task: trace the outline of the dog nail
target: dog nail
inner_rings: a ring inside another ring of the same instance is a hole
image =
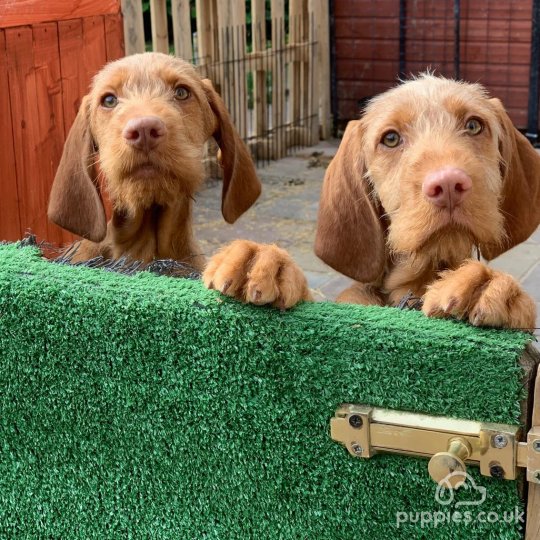
[[[448,314],[453,311],[457,304],[457,299],[455,298],[451,298],[451,299],[444,310],[446,314]]]
[[[473,325],[478,326],[482,324],[484,317],[484,315],[483,311],[477,311],[472,315],[472,319],[471,321]]]
[[[211,281],[208,285],[208,289],[213,290],[215,289],[213,281]]]
[[[232,283],[232,280],[227,280],[223,285],[221,289],[221,293],[224,294],[226,293]]]
[[[260,290],[256,290],[254,296],[254,300],[255,302],[259,301],[262,295],[262,292]]]

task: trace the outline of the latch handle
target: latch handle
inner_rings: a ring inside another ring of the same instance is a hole
[[[428,471],[432,479],[439,484],[443,479],[455,489],[464,481],[464,475],[450,475],[455,472],[466,472],[465,460],[469,459],[472,453],[472,448],[469,442],[465,438],[459,437],[454,437],[449,440],[447,451],[436,453],[430,460],[428,466]]]

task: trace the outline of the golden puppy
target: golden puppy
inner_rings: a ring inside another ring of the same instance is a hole
[[[361,120],[350,122],[338,151],[326,173],[320,202],[315,251],[324,262],[358,282],[339,296],[338,301],[365,304],[394,305],[409,292],[423,299],[423,312],[430,316],[466,318],[474,325],[531,329],[535,323],[535,304],[511,276],[491,269],[471,257],[480,252],[488,261],[528,238],[540,223],[540,157],[530,144],[513,126],[500,101],[490,98],[481,86],[424,74],[372,99]],[[246,291],[261,290],[260,297],[271,300],[275,294],[262,283],[253,283],[248,261],[236,262],[236,272],[222,270],[211,262],[205,276],[206,282],[218,288],[223,280],[239,282],[244,271],[243,287],[225,293],[249,300]],[[241,247],[238,242],[220,254],[220,260],[233,258]],[[306,289],[301,285],[287,295],[307,300]],[[300,271],[289,258],[278,272]],[[256,249],[266,253],[269,248],[260,246]],[[249,261],[256,260],[253,247]]]
[[[51,192],[48,213],[50,219],[62,227],[85,238],[77,250],[75,260],[85,260],[99,255],[115,259],[122,256],[146,262],[156,259],[169,258],[188,263],[201,270],[205,262],[194,240],[192,230],[192,198],[204,177],[203,150],[206,141],[213,136],[220,147],[223,172],[222,214],[227,222],[232,223],[255,202],[260,193],[261,187],[248,151],[233,126],[221,99],[208,80],[202,80],[191,65],[180,59],[158,53],[146,53],[127,57],[108,64],[95,76],[89,94],[83,98],[78,114],[69,134]],[[107,224],[100,191],[104,184],[113,207],[111,220]]]

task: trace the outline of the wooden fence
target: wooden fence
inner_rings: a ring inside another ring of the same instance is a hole
[[[75,2],[60,0],[0,0],[0,120],[2,124],[0,131],[0,240],[17,240],[30,230],[42,239],[58,244],[70,242],[75,237],[48,221],[46,213],[50,188],[59,162],[66,135],[77,113],[82,96],[87,92],[91,78],[106,62],[124,56],[122,21],[119,0],[79,0]]]
[[[280,159],[291,147],[315,144],[320,139],[329,137],[331,129],[330,98],[329,26],[328,0],[289,0],[286,14],[284,0],[251,0],[251,22],[246,25],[246,0],[195,0],[196,31],[192,33],[190,0],[171,0],[172,25],[168,25],[166,0],[150,0],[151,33],[152,37],[151,49],[155,51],[170,52],[197,65],[204,76],[209,77],[222,96],[242,137],[248,143],[256,160]],[[143,13],[141,0],[122,0],[126,54],[142,52],[147,48],[144,37]],[[174,36],[169,36],[168,26],[172,27]]]

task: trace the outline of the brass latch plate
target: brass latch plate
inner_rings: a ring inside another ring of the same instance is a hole
[[[389,410],[362,405],[346,404],[339,407],[331,421],[331,438],[344,445],[352,456],[369,458],[378,453],[395,453],[430,458],[429,473],[435,481],[440,482],[456,471],[465,471],[467,465],[479,466],[481,474],[511,480],[517,478],[519,466],[527,468],[527,479],[531,482],[540,483],[540,428],[534,428],[529,432],[526,442],[518,442],[521,434],[519,426],[480,422]]]

